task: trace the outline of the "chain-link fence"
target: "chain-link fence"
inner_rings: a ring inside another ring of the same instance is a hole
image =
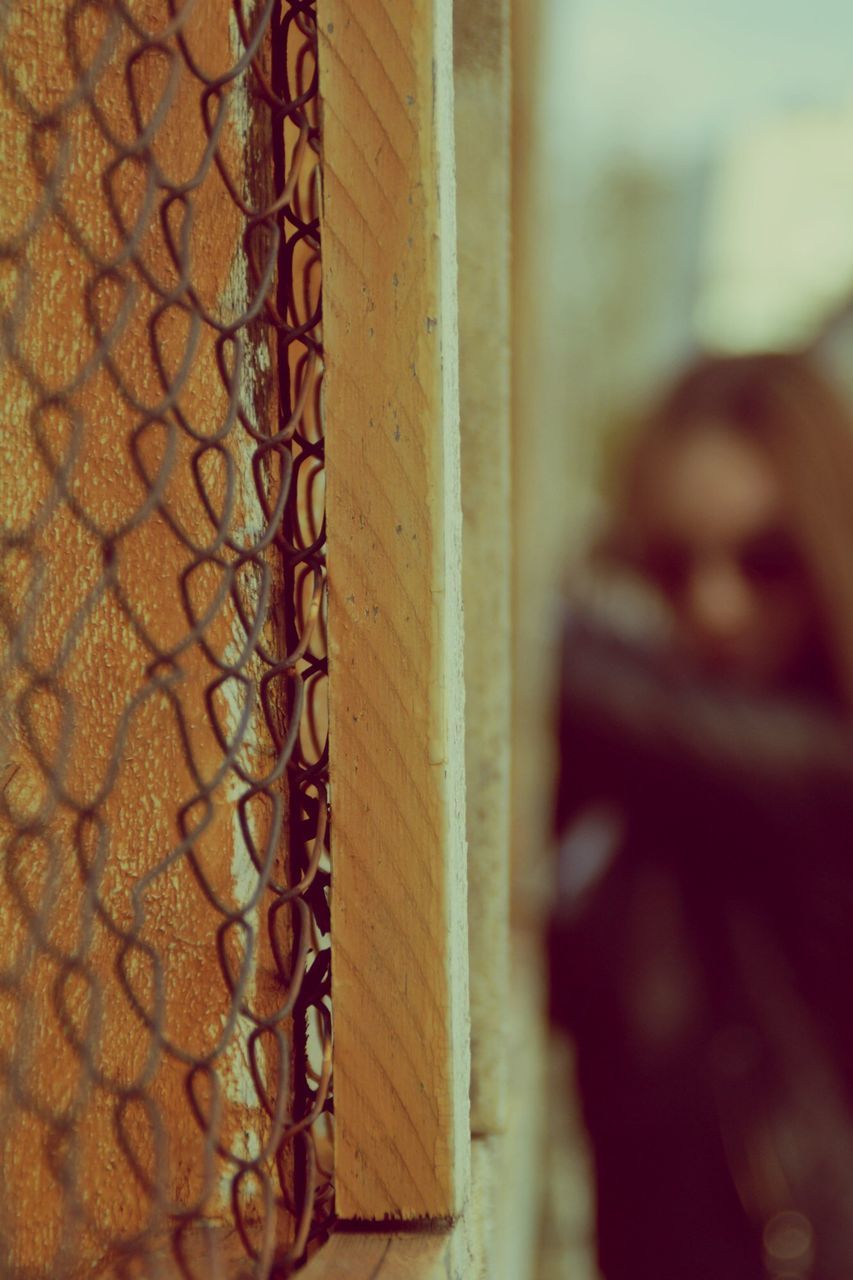
[[[4,210],[0,267],[2,435],[0,439],[0,617],[2,621],[0,959],[0,1252],[5,1276],[285,1274],[298,1263],[331,1214],[327,775],[324,593],[323,442],[320,415],[319,145],[315,5],[296,0],[12,0],[0,9],[0,165]]]

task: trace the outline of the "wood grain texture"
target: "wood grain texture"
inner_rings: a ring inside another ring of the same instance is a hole
[[[459,1213],[468,1181],[468,1023],[459,463],[452,95],[452,36],[449,0],[320,0],[319,17],[324,139],[323,273],[330,603],[330,723],[334,875],[333,901],[337,1206],[344,1219],[443,1218]]]
[[[469,881],[469,942],[472,1038],[471,1127],[476,1134],[500,1133],[507,1118],[507,1032],[511,715],[511,568],[509,277],[510,251],[510,147],[509,0],[460,0],[454,7],[455,102],[459,275],[460,404],[463,499],[463,577],[465,637],[467,824]]]
[[[532,988],[542,981],[536,965],[527,965],[528,957],[515,957],[522,966],[512,1034],[524,1067],[518,1094],[511,1099],[506,1133],[474,1139],[471,1144],[471,1192],[460,1217],[446,1229],[399,1231],[341,1231],[322,1247],[299,1277],[304,1280],[444,1280],[539,1280],[539,1266],[537,1194],[542,1175],[543,1153],[550,1147],[546,1127],[541,1026],[537,1027]],[[518,1041],[532,1029],[532,1038],[518,1048]]]

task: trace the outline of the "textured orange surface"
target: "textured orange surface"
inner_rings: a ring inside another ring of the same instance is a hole
[[[213,780],[223,759],[203,698],[216,672],[198,644],[181,652],[168,694],[152,685],[148,637],[162,651],[175,647],[190,626],[178,582],[193,558],[185,540],[209,545],[215,532],[192,473],[193,441],[157,410],[164,389],[152,349],[152,314],[160,301],[133,269],[123,272],[136,291],[110,353],[124,380],[125,394],[97,350],[96,328],[106,331],[128,304],[125,284],[96,272],[63,223],[62,210],[101,258],[116,258],[125,239],[106,200],[109,185],[129,225],[144,206],[146,168],[130,158],[111,170],[116,153],[90,107],[82,102],[64,116],[69,158],[59,202],[28,237],[24,256],[33,284],[16,332],[20,356],[58,400],[34,413],[35,394],[14,362],[0,368],[0,521],[23,531],[51,491],[51,469],[76,448],[66,496],[32,536],[0,563],[0,586],[18,619],[30,616],[25,648],[30,674],[19,664],[3,697],[2,785],[13,821],[4,832],[4,874],[0,879],[0,937],[8,990],[0,991],[0,1049],[16,1063],[28,1096],[0,1133],[5,1205],[0,1216],[8,1262],[25,1273],[56,1274],[72,1187],[91,1223],[73,1249],[82,1274],[101,1258],[109,1241],[129,1239],[154,1219],[150,1179],[161,1169],[167,1201],[184,1208],[200,1199],[208,1216],[224,1215],[231,1164],[205,1151],[205,1136],[187,1101],[187,1065],[158,1049],[119,976],[119,962],[142,1010],[155,1000],[150,947],[160,956],[166,1039],[194,1058],[216,1052],[231,1004],[215,946],[219,916],[203,895],[186,856],[165,864],[180,840],[178,815],[197,791],[179,729],[183,719],[198,777]],[[33,0],[15,7],[4,48],[18,86],[40,112],[58,107],[74,89],[66,23],[73,22],[82,57],[94,58],[104,20],[95,5],[72,11],[64,0]],[[240,241],[244,221],[213,167],[193,194],[194,220],[188,244],[193,284],[204,305],[222,316],[239,310],[247,285]],[[48,129],[36,145],[26,116],[8,87],[0,87],[0,183],[5,228],[22,230],[38,206],[59,147]],[[179,397],[180,410],[197,432],[214,435],[229,410],[208,326],[192,333],[185,313],[166,307],[155,326],[161,360],[172,377],[194,344],[193,360]],[[244,788],[231,770],[212,789],[213,815],[194,852],[216,894],[236,908],[258,883],[238,830],[236,802]],[[239,1028],[231,1046],[219,1056],[219,1142],[239,1155],[265,1136]],[[172,179],[192,179],[204,150],[199,81],[179,75],[153,148],[156,160]],[[211,566],[190,579],[195,612],[216,606],[205,643],[233,662],[246,635]],[[233,63],[227,6],[219,0],[198,0],[186,31],[187,43],[208,71]],[[96,107],[125,143],[137,133],[122,65],[133,41],[126,31],[93,94]],[[229,437],[235,477],[231,528],[245,542],[260,521],[246,449]],[[146,267],[160,282],[179,283],[155,208],[148,216],[140,250]],[[156,111],[170,74],[167,57],[153,50],[135,70],[143,115]],[[198,463],[211,506],[223,510],[226,490],[223,459],[211,449]],[[242,762],[258,773],[272,756],[268,733],[257,711]],[[219,146],[237,182],[245,150],[235,109]],[[264,951],[255,960],[251,992],[261,1006],[278,1000]],[[216,694],[213,705],[227,729],[239,717],[243,694],[236,686]],[[157,31],[169,20],[165,0],[132,4],[136,20]],[[22,284],[20,267],[0,262],[0,304],[9,308]],[[170,520],[151,506],[139,469],[151,476],[168,471],[160,502]],[[269,814],[261,801],[250,807],[254,839],[263,842]],[[105,543],[113,545],[114,583],[104,591]],[[145,1086],[137,1099],[120,1104],[113,1086]],[[202,1112],[212,1107],[210,1083],[200,1078],[196,1090]],[[225,949],[238,967],[242,945],[235,929]],[[133,928],[137,939],[124,953],[115,931]],[[185,815],[190,830],[204,816],[201,802]],[[96,887],[99,915],[86,893],[84,873]],[[257,601],[257,582],[247,576],[244,598]],[[142,894],[139,880],[159,867]],[[62,795],[48,784],[62,774]]]

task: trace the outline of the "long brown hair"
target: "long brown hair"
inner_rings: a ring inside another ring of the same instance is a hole
[[[704,358],[690,368],[668,391],[632,437],[620,465],[613,526],[603,543],[606,552],[624,560],[642,556],[654,494],[654,472],[664,452],[686,433],[703,424],[718,423],[745,436],[767,455],[785,490],[791,515],[791,532],[812,586],[821,632],[839,695],[849,711],[853,711],[853,421],[845,404],[807,357],[796,355],[762,354],[749,356]]]

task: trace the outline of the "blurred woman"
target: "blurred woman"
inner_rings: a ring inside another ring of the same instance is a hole
[[[851,1280],[853,1274],[853,439],[843,405],[803,357],[757,356],[702,361],[672,388],[635,438],[624,461],[613,518],[595,558],[599,578],[615,574],[639,584],[655,626],[612,620],[577,605],[567,608],[559,726],[561,764],[557,811],[560,891],[550,935],[552,1013],[576,1040],[578,1078],[595,1166],[600,1264],[605,1280]]]

